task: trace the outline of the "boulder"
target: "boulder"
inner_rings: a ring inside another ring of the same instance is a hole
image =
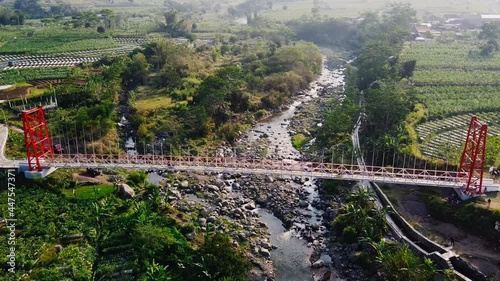
[[[320,268],[324,266],[324,261],[320,259],[318,260],[311,265],[312,268]]]
[[[262,248],[260,248],[259,252],[262,256],[266,258],[270,258],[271,256],[271,255],[268,249]]]
[[[188,233],[185,235],[186,239],[186,240],[190,241],[194,240],[195,236],[195,233],[193,232],[189,233]]]
[[[123,183],[119,185],[119,196],[124,199],[129,199],[135,197],[135,191],[128,185]]]
[[[198,220],[198,224],[201,226],[205,226],[207,222],[207,219],[203,218],[199,218]]]
[[[247,203],[244,207],[246,208],[244,209],[250,210],[254,210],[256,207],[254,203],[252,202]]]
[[[188,188],[189,186],[189,185],[188,181],[184,180],[185,181],[180,182],[180,187],[184,188]]]
[[[268,183],[273,183],[274,182],[274,178],[273,178],[270,176],[265,176],[265,181]]]
[[[63,246],[58,244],[59,245],[55,245],[54,248],[56,252],[57,253],[61,252],[63,250]]]
[[[225,183],[224,181],[220,179],[216,179],[215,181],[215,185],[220,188],[221,188],[225,187]]]
[[[215,192],[220,192],[220,191],[219,187],[218,187],[214,185],[205,185],[205,187],[208,191]]]
[[[307,208],[309,205],[310,204],[306,201],[304,200],[300,200],[302,201],[299,201],[299,207],[303,208]]]

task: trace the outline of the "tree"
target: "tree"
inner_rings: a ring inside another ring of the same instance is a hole
[[[393,49],[389,43],[385,41],[372,40],[363,46],[358,56],[354,62],[358,69],[358,88],[361,90],[367,89],[374,81],[382,79],[388,78],[391,68],[390,64],[391,58],[394,53]]]
[[[148,73],[149,65],[146,58],[144,54],[139,53],[134,55],[133,55],[132,59],[127,65],[126,69],[123,74],[123,83],[130,89],[135,87],[139,85],[142,85],[146,83],[148,77]]]
[[[410,110],[410,102],[407,94],[401,83],[390,81],[382,84],[379,88],[366,90],[365,96],[365,112],[368,119],[367,132],[365,132],[375,139],[396,128],[404,119]]]
[[[205,240],[199,251],[200,256],[203,258],[200,262],[203,266],[211,280],[226,280],[241,281],[246,280],[247,271],[250,267],[250,264],[244,255],[242,250],[234,246],[229,235],[217,233],[213,235],[206,235]]]
[[[102,34],[103,33],[105,32],[105,28],[103,26],[99,26],[98,28],[97,26],[97,32]]]

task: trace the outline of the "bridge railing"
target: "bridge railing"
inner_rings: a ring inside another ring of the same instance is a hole
[[[112,154],[57,154],[51,159],[46,160],[47,164],[58,166],[79,166],[83,167],[88,166],[98,167],[159,168],[173,167],[182,168],[210,168],[210,167],[231,169],[235,171],[242,170],[259,170],[278,171],[301,174],[328,174],[330,178],[341,177],[345,179],[359,180],[361,178],[376,181],[381,179],[403,179],[407,182],[419,183],[419,181],[437,181],[453,183],[457,183],[462,182],[464,175],[454,171],[425,170],[419,169],[390,167],[368,166],[361,168],[357,165],[333,163],[319,162],[300,161],[285,159],[281,160],[226,157],[180,156],[154,155],[150,154],[146,155]]]

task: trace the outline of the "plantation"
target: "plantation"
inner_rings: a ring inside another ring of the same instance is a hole
[[[415,101],[423,106],[423,114],[416,123],[415,130],[418,135],[417,139],[422,155],[431,159],[444,159],[456,162],[461,152],[460,149],[464,143],[471,116],[475,115],[489,125],[489,136],[500,136],[500,114],[496,112],[500,109],[500,97],[498,93],[500,82],[500,54],[494,53],[490,56],[479,56],[478,43],[472,39],[444,43],[442,42],[418,43],[414,42],[406,44],[400,57],[401,63],[416,60],[416,65],[413,75],[410,80],[415,87],[413,92]]]
[[[65,78],[67,78],[69,71],[69,67],[54,67],[52,68],[32,68],[16,70],[15,69],[6,71],[0,72],[0,85],[14,84],[20,82],[24,82],[34,80]]]
[[[466,137],[469,124],[472,114],[463,114],[451,117],[433,121],[427,122],[417,126],[416,130],[419,137],[419,141],[423,142],[421,147],[422,153],[426,156],[433,158],[437,157],[442,159],[455,160],[456,154],[456,150],[462,146]],[[500,136],[500,112],[489,112],[487,113],[479,113],[475,115],[482,121],[488,123],[488,136]]]
[[[117,47],[118,43],[109,38],[107,38],[103,35],[96,32],[76,32],[51,30],[47,30],[42,32],[36,32],[17,37],[12,38],[0,47],[0,54],[48,54],[82,50],[101,49]]]

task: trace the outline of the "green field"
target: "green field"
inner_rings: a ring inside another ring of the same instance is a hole
[[[99,184],[101,185],[88,186],[84,186],[77,188],[73,191],[72,189],[64,189],[63,192],[64,195],[69,198],[75,198],[79,200],[88,200],[93,199],[91,200],[99,199],[115,191],[117,187],[110,185]]]
[[[17,69],[8,70],[0,72],[0,85],[6,85],[35,80],[51,79],[66,78],[69,72],[69,67],[51,67],[49,68],[32,68],[16,70]]]
[[[62,31],[55,29],[49,29],[42,31],[36,31],[32,33],[28,33],[8,39],[0,48],[0,54],[47,54],[58,53],[82,50],[88,50],[112,48],[120,45],[110,38],[96,32],[83,31]]]
[[[461,41],[462,42],[444,43],[434,42],[419,43],[413,42],[406,45],[400,58],[401,62],[412,60],[417,60],[414,76],[409,79],[415,87],[415,95],[416,101],[424,106],[424,117],[416,127],[421,151],[424,156],[432,158],[449,159],[454,158],[465,140],[468,125],[472,115],[476,115],[489,125],[489,135],[494,136],[500,135],[500,97],[498,93],[500,89],[500,55],[496,54],[491,57],[479,57],[478,48],[473,42]]]

